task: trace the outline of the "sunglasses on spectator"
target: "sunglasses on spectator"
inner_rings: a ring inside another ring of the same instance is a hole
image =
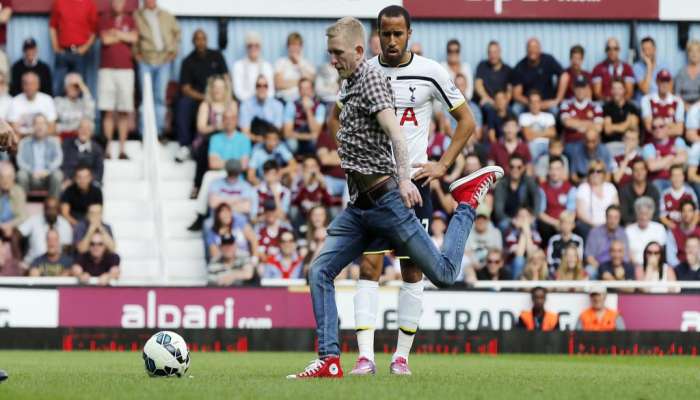
[[[91,246],[95,247],[104,245],[104,243],[102,242],[90,242],[90,246]]]
[[[259,48],[260,46],[260,44],[254,43],[249,43],[251,44],[247,44],[247,48]]]
[[[646,254],[651,255],[659,255],[661,254],[660,250],[648,250],[646,253]]]
[[[620,49],[620,47],[606,47],[606,51],[619,51]]]
[[[256,84],[256,88],[266,88],[269,86],[266,84]]]
[[[501,263],[501,259],[487,259],[487,264],[499,264]]]
[[[460,50],[458,49],[454,49],[454,48],[452,49],[448,49],[447,52],[449,54],[456,54],[460,53]]]
[[[588,172],[591,174],[598,173],[602,173],[601,174],[605,172],[605,170],[601,169],[593,169]]]

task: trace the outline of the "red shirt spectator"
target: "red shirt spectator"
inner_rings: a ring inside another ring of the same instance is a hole
[[[576,70],[572,67],[568,67],[565,71],[569,76],[570,78],[568,82],[567,87],[564,98],[567,99],[574,97],[574,83],[578,76],[583,76],[587,82],[592,82],[593,78],[591,72],[583,70]]]
[[[544,192],[546,202],[545,213],[550,217],[558,219],[562,212],[563,212],[567,209],[567,205],[572,187],[571,183],[567,181],[561,182],[557,184],[547,181],[541,184],[542,191]]]
[[[634,84],[635,81],[634,74],[632,67],[627,63],[620,61],[613,63],[608,60],[606,60],[596,65],[592,72],[592,82],[595,84],[601,84],[601,99],[609,100],[611,97],[611,88],[613,79],[620,79],[628,83]]]
[[[674,228],[670,230],[677,251],[678,259],[681,263],[687,261],[686,248],[686,241],[691,237],[700,237],[700,225],[697,224],[695,220],[695,215],[698,208],[696,204],[685,200],[681,205],[680,219]]]
[[[129,69],[133,69],[132,50],[128,43],[123,41],[118,41],[112,45],[101,45],[100,68]],[[111,12],[107,12],[100,18],[98,28],[99,32],[107,31],[113,29],[125,32],[134,32],[136,28],[135,22],[132,16],[127,14],[115,15]]]
[[[428,160],[439,161],[444,153],[445,153],[451,142],[450,137],[445,134],[441,132],[434,132],[429,135],[429,141],[427,150]]]
[[[55,29],[57,34],[58,43],[61,48],[84,45],[96,31],[97,27],[98,17],[97,8],[92,0],[55,0],[51,11],[49,24],[51,28]]]
[[[681,205],[685,202],[691,202],[697,206],[697,199],[694,191],[687,186],[684,185],[678,192],[672,186],[662,192],[660,204],[660,216],[665,217],[677,224],[681,223]]]
[[[531,164],[531,154],[528,145],[523,140],[518,139],[516,144],[513,147],[502,139],[497,142],[492,144],[488,157],[488,161],[493,161],[493,164],[503,167],[506,175],[509,174],[509,160],[512,155],[517,154],[523,158],[526,164]]]
[[[334,139],[328,131],[323,131],[320,135],[317,141],[317,155],[321,163],[321,172],[325,175],[341,179],[345,179],[345,174],[339,163],[339,159],[337,159],[338,163],[336,164],[333,159],[338,157],[337,152],[338,149],[337,144]]]
[[[617,183],[618,187],[621,187],[631,182],[633,178],[632,173],[632,166],[636,161],[642,159],[641,152],[636,152],[631,159],[627,164],[623,171],[620,179]],[[621,166],[625,158],[628,157],[628,154],[621,154],[614,157],[614,166],[613,170],[615,170]]]
[[[12,13],[12,0],[0,0],[0,18],[2,18],[2,15],[6,13]],[[3,23],[0,23],[0,46],[5,46],[7,42],[7,25],[9,20]]]
[[[306,216],[311,209],[316,206],[321,205],[328,207],[333,205],[333,199],[326,189],[324,184],[320,181],[315,181],[308,185],[303,182],[300,182],[296,193],[292,202],[294,206],[299,207],[301,213]]]
[[[596,124],[601,124],[604,122],[602,108],[586,98],[581,101],[577,101],[574,97],[574,99],[567,100],[562,103],[560,115],[562,120],[569,118],[585,121],[590,121]],[[564,127],[564,141],[567,143],[572,143],[582,141],[584,137],[584,133],[577,130]]]

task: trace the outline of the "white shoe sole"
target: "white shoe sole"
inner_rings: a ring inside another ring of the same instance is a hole
[[[456,188],[467,182],[475,179],[485,174],[490,173],[494,173],[497,175],[493,182],[494,183],[504,176],[504,171],[501,167],[497,166],[488,166],[480,169],[472,173],[453,182],[449,187],[449,191],[452,192]]]

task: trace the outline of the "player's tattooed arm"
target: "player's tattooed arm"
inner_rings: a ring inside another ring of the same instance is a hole
[[[399,181],[399,189],[405,205],[410,208],[416,205],[422,205],[422,199],[418,190],[411,180],[407,145],[404,135],[401,133],[399,125],[393,110],[387,108],[377,113],[376,117],[381,127],[389,136],[391,140],[394,156],[397,166]]]

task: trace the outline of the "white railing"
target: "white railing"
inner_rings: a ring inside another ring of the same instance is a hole
[[[142,85],[143,95],[142,99],[143,115],[143,131],[144,163],[144,174],[146,178],[149,192],[150,204],[153,213],[155,226],[155,252],[158,259],[160,282],[164,284],[168,283],[168,266],[165,260],[165,256],[164,252],[165,246],[164,240],[165,232],[163,218],[163,212],[161,192],[160,154],[160,149],[158,138],[155,109],[150,73],[146,72],[142,77]]]

